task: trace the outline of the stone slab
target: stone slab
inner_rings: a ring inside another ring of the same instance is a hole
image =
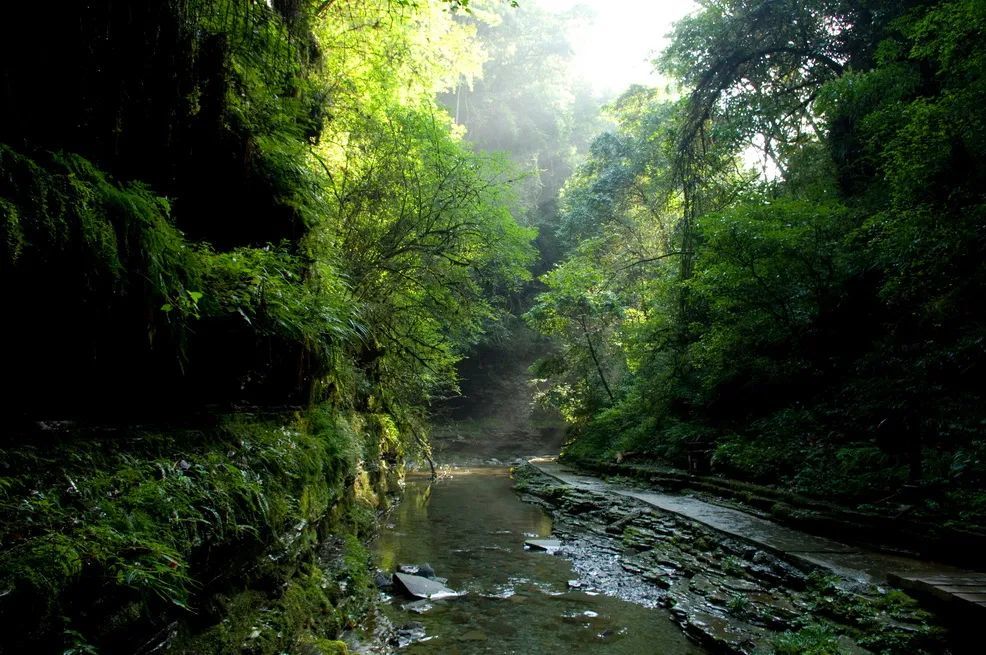
[[[547,552],[552,553],[558,550],[562,547],[562,543],[560,540],[552,539],[530,539],[525,541],[525,546],[532,550],[546,551]]]
[[[420,576],[401,573],[394,573],[393,580],[396,588],[411,596],[422,599],[435,600],[445,598],[457,597],[461,594],[436,581]]]

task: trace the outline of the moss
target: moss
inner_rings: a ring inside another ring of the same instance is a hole
[[[945,630],[933,623],[932,616],[920,608],[917,603],[906,594],[897,590],[882,591],[872,588],[866,594],[847,591],[841,587],[839,577],[815,573],[809,578],[808,599],[819,625],[826,625],[828,630],[836,634],[849,636],[862,646],[877,652],[895,653],[900,652],[915,653],[938,652],[944,647]]]
[[[0,638],[0,649],[47,651],[70,647],[76,634],[96,645],[121,633],[142,634],[171,619],[207,627],[188,628],[186,642],[210,646],[178,652],[221,652],[248,641],[257,653],[286,648],[295,634],[317,625],[326,636],[355,621],[367,605],[369,585],[367,554],[357,537],[371,532],[376,508],[354,490],[360,456],[354,435],[341,434],[324,409],[292,419],[272,420],[226,419],[210,430],[166,433],[139,431],[105,437],[78,434],[40,446],[9,447],[0,454],[8,466],[0,488],[0,538],[7,547],[0,561],[0,588],[10,591],[0,598],[0,619],[23,626],[23,631]],[[327,536],[350,534],[338,541],[338,563],[320,564],[315,558]],[[208,616],[226,617],[208,628]]]
[[[349,655],[349,650],[347,644],[341,641],[326,639],[311,635],[307,635],[299,640],[297,651],[300,655]]]
[[[733,555],[727,555],[720,560],[720,565],[723,571],[728,574],[734,576],[743,576],[745,573],[745,569],[741,560],[737,557]]]
[[[172,223],[169,202],[138,183],[119,184],[83,157],[68,153],[42,153],[33,159],[0,143],[0,234],[5,246],[1,257],[5,269],[32,271],[31,266],[44,265],[57,256],[65,284],[78,293],[142,296],[153,308],[167,306],[173,317],[184,319],[197,313],[202,250],[191,247]]]

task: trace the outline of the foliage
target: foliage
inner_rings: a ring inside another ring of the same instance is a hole
[[[0,193],[5,197],[0,205],[0,239],[4,244],[0,266],[9,311],[27,321],[36,310],[48,319],[53,306],[86,322],[103,320],[119,311],[127,302],[136,304],[147,318],[142,325],[153,348],[159,326],[170,331],[172,343],[177,343],[180,356],[189,323],[199,316],[199,302],[202,298],[201,255],[172,224],[168,200],[155,195],[140,183],[117,184],[80,155],[46,153],[38,161],[0,144]],[[68,335],[67,342],[77,347],[77,335]],[[99,297],[99,304],[86,300]]]
[[[360,453],[372,438],[355,442],[352,431],[343,429],[345,418],[319,409],[291,422],[230,417],[212,431],[177,434],[140,432],[102,437],[88,434],[86,440],[60,439],[47,444],[4,449],[6,472],[2,503],[4,548],[0,565],[0,578],[6,591],[0,609],[6,621],[17,621],[25,627],[17,638],[25,644],[58,641],[63,631],[83,631],[94,642],[120,638],[99,625],[100,620],[119,621],[129,611],[134,626],[152,625],[167,617],[201,610],[217,586],[203,587],[208,567],[237,550],[244,566],[256,555],[292,567],[316,548],[327,521],[344,530],[348,505],[360,502],[346,491],[346,481],[354,479],[364,460]],[[347,548],[346,570],[354,590],[369,586],[362,553],[352,541]],[[104,601],[80,617],[71,608],[96,590]],[[312,569],[290,584],[314,584],[324,596],[321,570]],[[392,445],[373,444],[375,452],[390,458]],[[288,639],[308,620],[303,617],[288,618],[296,624]],[[245,600],[258,592],[248,588],[236,591]],[[338,605],[344,597],[338,593],[322,602]],[[288,587],[282,602],[290,604],[293,586]],[[230,581],[234,589],[250,580]]]
[[[506,310],[507,298],[530,278],[535,231],[519,224],[512,213],[515,170],[501,157],[475,152],[434,97],[479,76],[484,59],[474,18],[489,10],[477,2],[372,0],[247,2],[240,0],[193,0],[151,4],[90,3],[53,13],[23,5],[10,20],[25,26],[0,45],[0,283],[7,309],[0,336],[6,348],[7,414],[27,424],[42,417],[182,418],[199,410],[247,405],[309,408],[287,427],[234,421],[200,433],[78,436],[51,443],[45,434],[16,434],[4,442],[6,473],[0,484],[4,528],[0,595],[5,621],[23,620],[25,631],[8,639],[82,652],[147,635],[175,616],[186,630],[191,610],[212,614],[220,604],[238,617],[206,634],[181,635],[188,652],[227,652],[251,641],[257,652],[284,652],[317,616],[329,636],[360,611],[355,588],[365,586],[365,555],[354,542],[345,544],[345,580],[315,571],[312,553],[330,525],[366,521],[382,492],[373,482],[399,476],[403,459],[428,451],[425,423],[431,400],[456,390],[456,361]],[[12,63],[43,39],[49,44],[31,64]]]
[[[108,8],[73,19],[70,11],[53,25],[80,76],[102,70],[130,94],[149,93],[172,113],[146,129],[137,129],[124,98],[104,101],[88,91],[50,123],[77,119],[85,138],[68,140],[32,121],[32,107],[49,89],[34,93],[34,80],[12,73],[10,126],[4,137],[23,146],[3,146],[1,199],[4,270],[17,320],[5,330],[4,342],[46,344],[41,366],[26,356],[11,363],[12,373],[25,377],[24,401],[55,368],[63,368],[69,387],[110,390],[139,404],[251,401],[279,403],[329,399],[345,406],[367,408],[372,396],[389,396],[388,410],[396,416],[420,416],[427,398],[455,389],[455,361],[499,313],[506,294],[528,277],[533,232],[520,228],[508,212],[510,175],[500,161],[471,152],[435,102],[433,94],[479,75],[484,55],[475,41],[476,26],[456,18],[446,2],[402,3],[368,0],[327,3],[245,3],[232,0],[198,0],[163,10],[122,14]],[[144,77],[108,61],[101,50],[74,57],[71,49],[100,33],[143,32],[158,40],[148,53],[134,46],[133,57],[152,69]],[[52,333],[60,312],[75,314],[83,325],[111,323],[111,330],[83,330],[62,341]],[[91,399],[60,393],[48,404],[66,410],[95,407]],[[106,134],[107,116],[114,116],[123,136]],[[68,144],[83,154],[61,154]]]
[[[567,453],[610,458],[630,450],[684,464],[686,452],[707,452],[718,471],[855,502],[894,498],[908,482],[928,485],[954,479],[946,471],[955,454],[978,450],[981,438],[983,352],[983,194],[983,93],[982,2],[880,3],[709,2],[678,25],[661,64],[691,91],[683,103],[663,102],[656,91],[632,90],[613,106],[618,128],[594,141],[589,159],[565,186],[561,234],[573,247],[565,261],[542,278],[547,287],[528,317],[537,328],[560,339],[565,357],[542,361],[538,371],[554,385],[543,396],[562,407],[578,429]],[[928,506],[967,516],[976,516],[975,483],[965,482],[965,509],[928,495]]]
[[[476,154],[449,136],[450,125],[436,110],[410,110],[392,107],[383,121],[362,119],[350,127],[347,136],[351,149],[325,190],[333,199],[335,219],[313,233],[313,250],[328,243],[338,248],[346,263],[352,297],[363,306],[363,319],[370,328],[360,356],[382,387],[417,402],[454,381],[454,366],[462,347],[474,341],[495,313],[495,299],[529,277],[526,267],[532,262],[531,230],[520,227],[505,209],[507,189],[503,164],[495,158]]]
[[[778,637],[774,643],[774,651],[781,655],[843,655],[849,651],[844,645],[840,644],[835,634],[823,624],[812,624],[794,632],[787,632]]]

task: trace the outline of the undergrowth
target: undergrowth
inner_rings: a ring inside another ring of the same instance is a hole
[[[376,483],[359,470],[371,437],[361,441],[349,423],[363,424],[364,418],[315,410],[288,420],[225,418],[209,429],[172,432],[144,429],[64,436],[38,435],[26,445],[7,445],[0,450],[0,543],[0,616],[5,624],[22,626],[0,639],[1,652],[84,652],[89,646],[122,647],[119,641],[149,633],[176,619],[191,638],[203,630],[210,640],[256,641],[253,628],[230,628],[230,618],[211,628],[207,624],[218,604],[255,618],[260,611],[276,629],[270,652],[283,647],[317,616],[329,637],[351,620],[336,608],[348,596],[367,586],[366,554],[355,539],[340,543],[338,564],[317,566],[317,551],[330,535],[368,531],[374,515],[370,504],[378,501],[383,489],[353,489]],[[390,446],[373,444],[373,452]]]

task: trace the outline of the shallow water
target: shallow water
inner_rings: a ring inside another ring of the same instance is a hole
[[[383,610],[397,626],[419,621],[425,628],[426,639],[400,650],[409,654],[539,653],[575,655],[579,653],[689,655],[704,652],[686,639],[664,610],[646,608],[616,599],[569,588],[568,581],[576,577],[566,559],[523,549],[525,539],[550,536],[551,520],[539,507],[521,502],[514,492],[506,469],[458,469],[452,478],[433,482],[423,479],[409,480],[402,502],[383,527],[374,548],[379,568],[392,572],[397,565],[429,563],[451,588],[466,593],[462,597],[430,602],[432,608],[420,615],[401,608],[413,599],[393,598]]]

